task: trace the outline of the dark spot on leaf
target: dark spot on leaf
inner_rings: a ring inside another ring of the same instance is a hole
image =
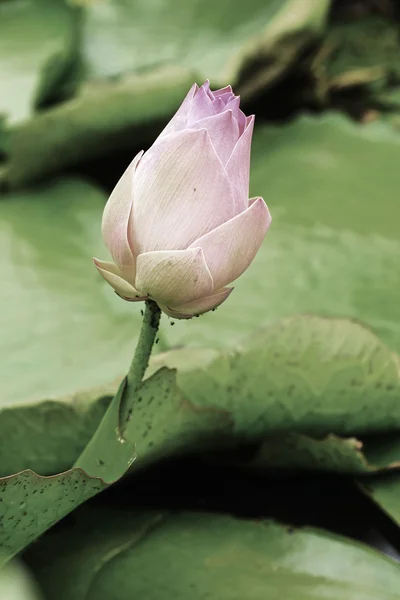
[[[295,531],[295,529],[294,528],[289,526],[286,530],[289,535],[293,534]]]
[[[351,386],[355,387],[361,385],[361,384],[362,383],[357,380],[356,379],[352,379],[350,383]]]

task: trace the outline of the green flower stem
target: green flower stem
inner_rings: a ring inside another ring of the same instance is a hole
[[[145,308],[143,320],[138,342],[136,348],[126,379],[126,386],[121,405],[120,418],[121,427],[123,429],[133,408],[125,399],[135,397],[136,393],[140,386],[147,368],[159,326],[161,311],[157,304],[151,300],[147,300],[145,304]]]
[[[120,478],[133,459],[134,453],[134,443],[123,439],[123,435],[130,418],[138,392],[147,368],[159,325],[161,312],[158,306],[154,301],[148,300],[146,304],[142,326],[134,356],[126,378],[125,378],[107,410],[95,433],[73,466],[82,468],[85,472],[94,477],[100,477],[108,483],[112,482]]]

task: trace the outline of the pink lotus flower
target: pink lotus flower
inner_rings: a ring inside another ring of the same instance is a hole
[[[148,151],[137,155],[119,181],[108,200],[103,214],[102,231],[105,242],[111,253],[114,263],[93,259],[99,272],[121,297],[130,301],[155,300],[165,313],[176,318],[189,318],[215,308],[227,299],[233,288],[227,286],[244,272],[253,260],[263,240],[271,221],[270,213],[262,198],[248,199],[251,142],[255,116],[246,117],[239,107],[240,98],[234,95],[230,86],[211,92],[207,81],[201,88],[194,84],[177,112]]]

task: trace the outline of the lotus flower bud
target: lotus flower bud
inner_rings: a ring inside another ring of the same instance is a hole
[[[272,220],[263,198],[248,199],[251,142],[255,116],[246,117],[239,107],[240,98],[234,95],[230,86],[211,92],[208,81],[201,88],[194,84],[177,112],[148,151],[137,155],[118,182],[105,207],[102,224],[103,238],[115,262],[94,261],[100,273],[121,297],[130,301],[154,300],[165,313],[175,318],[190,318],[214,309],[227,299],[233,288],[227,286],[241,275],[253,261]]]

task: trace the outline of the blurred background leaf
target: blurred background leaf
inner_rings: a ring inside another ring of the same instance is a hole
[[[14,561],[0,571],[0,596],[6,600],[40,600],[43,598],[36,583],[27,570],[21,563]]]
[[[107,290],[93,268],[91,257],[97,254],[104,255],[104,249],[99,232],[105,196],[102,190],[86,181],[68,178],[52,182],[39,188],[8,195],[0,204],[1,276],[4,285],[1,314],[0,368],[2,385],[1,402],[3,406],[13,402],[42,400],[63,394],[72,394],[79,388],[108,382],[128,367],[136,330],[140,321],[140,313],[136,310],[132,321],[132,309]]]
[[[206,597],[262,599],[309,600],[313,599],[350,600],[395,600],[399,597],[400,566],[366,547],[321,531],[284,527],[271,522],[250,522],[229,517],[197,513],[173,514],[152,512],[136,513],[114,509],[106,512],[101,510],[82,511],[70,531],[66,530],[45,537],[27,557],[49,598],[84,600],[127,600],[135,596],[158,600],[170,597],[195,600]],[[69,572],[68,581],[63,576],[64,572]]]
[[[240,10],[232,10],[230,0],[222,0],[216,4],[210,0],[196,0],[183,4],[178,0],[104,1],[88,3],[84,21],[81,56],[89,85],[83,88],[77,99],[11,130],[9,165],[1,178],[10,186],[19,186],[70,165],[75,165],[89,154],[92,159],[123,148],[133,149],[142,143],[147,144],[154,136],[154,128],[144,127],[150,119],[166,119],[171,116],[194,79],[210,78],[214,86],[238,83],[244,68],[251,69],[252,77],[246,77],[247,96],[274,81],[294,62],[299,51],[321,35],[329,6],[329,0],[322,0],[317,4],[312,0],[252,0]],[[119,81],[110,87],[101,80],[115,78]],[[262,72],[249,65],[259,63],[262,57]]]
[[[325,0],[316,3],[311,0],[304,0],[300,3],[295,0],[252,0],[233,9],[230,0],[222,0],[216,3],[211,0],[195,0],[185,4],[177,0],[134,0],[130,2],[119,0],[115,2],[94,2],[89,5],[84,31],[84,53],[90,79],[116,76],[126,72],[145,72],[166,64],[179,64],[197,73],[201,79],[210,78],[216,87],[237,83],[244,64],[252,59],[263,56],[265,63],[276,61],[272,70],[275,78],[291,64],[297,52],[323,31],[330,2]],[[290,48],[285,55],[285,46]]]
[[[77,66],[79,53],[79,43],[80,27],[82,15],[78,8],[62,0],[3,0],[0,4],[0,67],[2,75],[2,92],[0,98],[0,112],[12,124],[28,119],[36,109],[54,99],[61,100],[73,94],[75,87],[70,79],[70,73]]]
[[[397,223],[400,218],[400,205],[398,201],[400,138],[386,125],[379,123],[360,126],[338,115],[329,114],[317,119],[305,117],[280,127],[259,127],[255,136],[253,152],[250,196],[262,195],[269,206],[274,220],[265,242],[251,267],[236,284],[230,297],[229,310],[220,309],[199,319],[172,328],[164,324],[165,335],[172,345],[191,343],[213,345],[223,345],[237,341],[240,337],[268,320],[301,312],[357,318],[370,325],[393,349],[400,350],[400,246]]]

